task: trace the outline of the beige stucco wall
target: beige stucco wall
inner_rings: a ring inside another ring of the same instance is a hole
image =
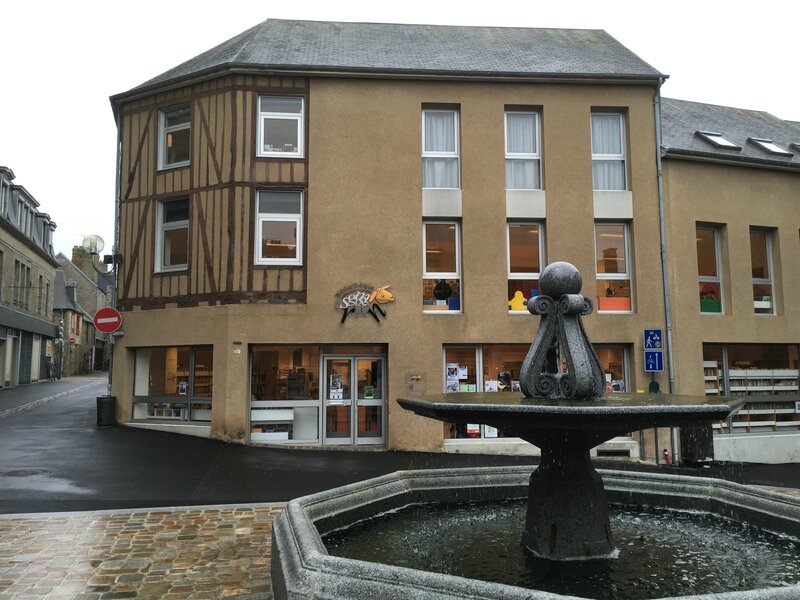
[[[632,242],[635,314],[593,315],[584,320],[592,342],[628,344],[632,388],[645,389],[650,377],[642,371],[642,328],[665,326],[661,282],[652,88],[626,86],[460,83],[326,79],[314,79],[310,82],[308,113],[308,211],[305,217],[308,287],[306,305],[247,304],[125,312],[124,335],[117,341],[114,382],[123,421],[130,417],[134,346],[214,344],[214,402],[212,436],[246,442],[249,375],[247,353],[234,354],[236,340],[245,348],[255,343],[387,343],[389,396],[393,399],[405,392],[409,374],[422,375],[429,393],[443,390],[443,344],[531,343],[537,321],[529,315],[507,314],[505,183],[504,179],[504,109],[506,105],[538,106],[542,112],[543,181],[547,200],[546,261],[567,260],[576,264],[584,276],[584,294],[595,296],[594,218],[591,173],[590,117],[591,108],[617,108],[627,112],[629,182],[633,198]],[[462,314],[422,314],[421,109],[428,102],[460,106],[462,205]],[[343,326],[334,304],[336,290],[355,281],[390,286],[397,300],[386,308],[387,318],[379,325],[370,317],[350,317]],[[440,449],[443,424],[414,416],[389,401],[387,446],[400,449]],[[667,377],[659,377],[663,389]]]
[[[793,299],[800,297],[800,244],[798,240],[800,221],[797,203],[800,198],[800,175],[778,171],[668,159],[664,163],[664,172],[670,263],[670,285],[674,324],[674,351],[676,370],[676,393],[703,394],[702,343],[798,343],[800,339],[800,308]],[[701,314],[699,310],[695,227],[698,222],[721,225],[721,263],[724,315]],[[754,314],[749,231],[751,226],[774,229],[773,246],[774,292],[777,302],[776,316]]]

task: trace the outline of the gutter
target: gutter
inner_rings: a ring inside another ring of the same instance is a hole
[[[665,148],[662,154],[663,158],[681,160],[687,160],[699,162],[705,162],[726,165],[742,166],[755,168],[786,171],[789,172],[800,172],[800,163],[779,161],[742,156],[724,156],[700,151],[688,150],[684,150],[673,148]]]
[[[131,90],[109,97],[112,105],[117,106],[122,102],[135,100],[159,92],[163,92],[206,81],[223,75],[278,75],[302,77],[322,77],[419,80],[501,82],[518,83],[607,84],[660,86],[668,76],[662,75],[640,74],[630,75],[587,73],[546,73],[451,71],[422,71],[393,69],[353,68],[345,69],[325,66],[265,65],[225,63],[185,75],[151,84],[144,84]]]

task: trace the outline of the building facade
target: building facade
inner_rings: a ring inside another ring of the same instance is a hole
[[[119,308],[124,311],[124,332],[115,345],[114,389],[122,422],[148,423],[231,441],[469,451],[517,444],[481,424],[451,429],[400,410],[393,399],[406,391],[512,389],[537,325],[524,303],[538,293],[538,274],[546,262],[568,259],[584,273],[584,293],[596,299],[597,313],[585,321],[606,370],[609,389],[645,390],[651,380],[642,360],[642,328],[665,326],[660,257],[654,100],[664,77],[603,32],[462,28],[268,21],[206,54],[112,100],[119,126],[121,155]],[[316,55],[285,55],[280,39],[304,39]],[[487,41],[492,34],[516,53],[499,62]],[[404,44],[425,48],[437,59],[432,65],[403,50]],[[355,39],[374,48],[373,58],[360,54]],[[248,53],[255,38],[271,40],[257,52]],[[572,48],[572,60],[561,59],[563,46]]]
[[[796,209],[800,194],[800,127],[763,112],[670,99],[663,99],[663,165],[669,239],[671,310],[674,325],[673,352],[678,393],[750,396],[748,404],[729,422],[716,424],[715,456],[722,460],[764,462],[800,462],[800,394],[798,386],[798,345],[800,341],[800,307],[795,300],[800,296],[800,215]]]
[[[9,387],[25,384],[49,378],[57,330],[52,318],[55,271],[58,265],[53,254],[52,238],[56,225],[47,214],[39,211],[39,204],[25,188],[13,182],[15,178],[13,171],[5,166],[0,168],[0,386]]]
[[[697,155],[686,161],[683,139],[660,152],[662,75],[602,31],[444,27],[270,20],[112,100],[120,137],[118,306],[123,312],[123,332],[115,346],[113,384],[120,421],[236,442],[478,452],[519,452],[528,446],[480,423],[452,428],[402,411],[394,400],[401,394],[513,390],[537,324],[526,303],[538,293],[538,276],[545,264],[562,259],[574,263],[584,276],[583,293],[594,299],[596,312],[584,320],[612,390],[638,392],[658,389],[703,394],[707,358],[725,344],[767,342],[798,343],[790,310],[779,297],[774,320],[754,314],[739,323],[739,309],[717,320],[699,312],[708,275],[699,275],[691,235],[706,236],[706,224],[750,222],[756,234],[777,226],[744,214],[757,211],[734,178],[726,184],[738,200],[724,219],[707,190],[732,167]],[[652,457],[679,446],[676,432],[632,432],[599,451]],[[770,181],[763,193],[773,202],[772,185],[791,195],[798,184],[792,169],[754,169]],[[681,130],[683,108],[664,99],[664,118]],[[789,194],[773,204],[775,218],[790,206]],[[736,177],[749,181],[752,165],[736,164]],[[755,274],[748,284],[765,285]]]
[[[78,307],[80,312],[89,319],[86,329],[86,345],[81,352],[81,373],[104,369],[108,359],[108,342],[106,334],[96,331],[92,318],[98,310],[110,304],[110,288],[107,283],[107,274],[105,265],[100,264],[96,257],[90,256],[82,247],[73,247],[71,260],[60,252],[56,258],[64,274],[64,295],[62,299],[65,308]],[[74,284],[74,292],[68,289],[66,289]]]

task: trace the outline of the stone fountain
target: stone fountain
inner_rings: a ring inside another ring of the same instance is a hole
[[[451,423],[485,423],[540,447],[541,463],[531,475],[528,467],[401,472],[292,501],[273,526],[272,587],[276,598],[487,598],[551,600],[564,597],[548,592],[329,555],[321,536],[383,513],[418,504],[501,500],[527,496],[527,509],[521,542],[533,557],[556,562],[609,559],[615,552],[607,501],[636,505],[651,505],[706,511],[794,536],[800,536],[800,501],[720,480],[615,471],[597,472],[590,461],[590,449],[618,435],[651,427],[687,426],[726,418],[744,399],[621,394],[603,395],[604,373],[583,328],[580,316],[592,313],[592,300],[580,295],[581,279],[576,268],[566,262],[548,265],[540,279],[541,294],[529,306],[529,312],[541,316],[540,326],[522,368],[519,382],[523,393],[481,394],[466,393],[398,398],[399,405],[420,415]],[[800,584],[725,594],[725,599],[800,599]]]

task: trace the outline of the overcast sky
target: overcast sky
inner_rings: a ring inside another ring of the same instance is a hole
[[[604,29],[647,62],[670,77],[662,89],[663,96],[766,111],[786,120],[800,121],[800,79],[798,75],[800,4],[794,0],[763,0],[757,3],[699,0],[664,3],[641,1],[568,1],[443,2],[410,0],[262,2],[239,0],[138,0],[134,2],[105,2],[10,0],[0,10],[0,59],[0,164],[14,170],[16,184],[24,186],[56,222],[55,248],[70,257],[72,245],[79,245],[86,234],[100,234],[109,252],[113,239],[115,168],[115,129],[108,97],[131,88],[269,18],[465,25]]]

